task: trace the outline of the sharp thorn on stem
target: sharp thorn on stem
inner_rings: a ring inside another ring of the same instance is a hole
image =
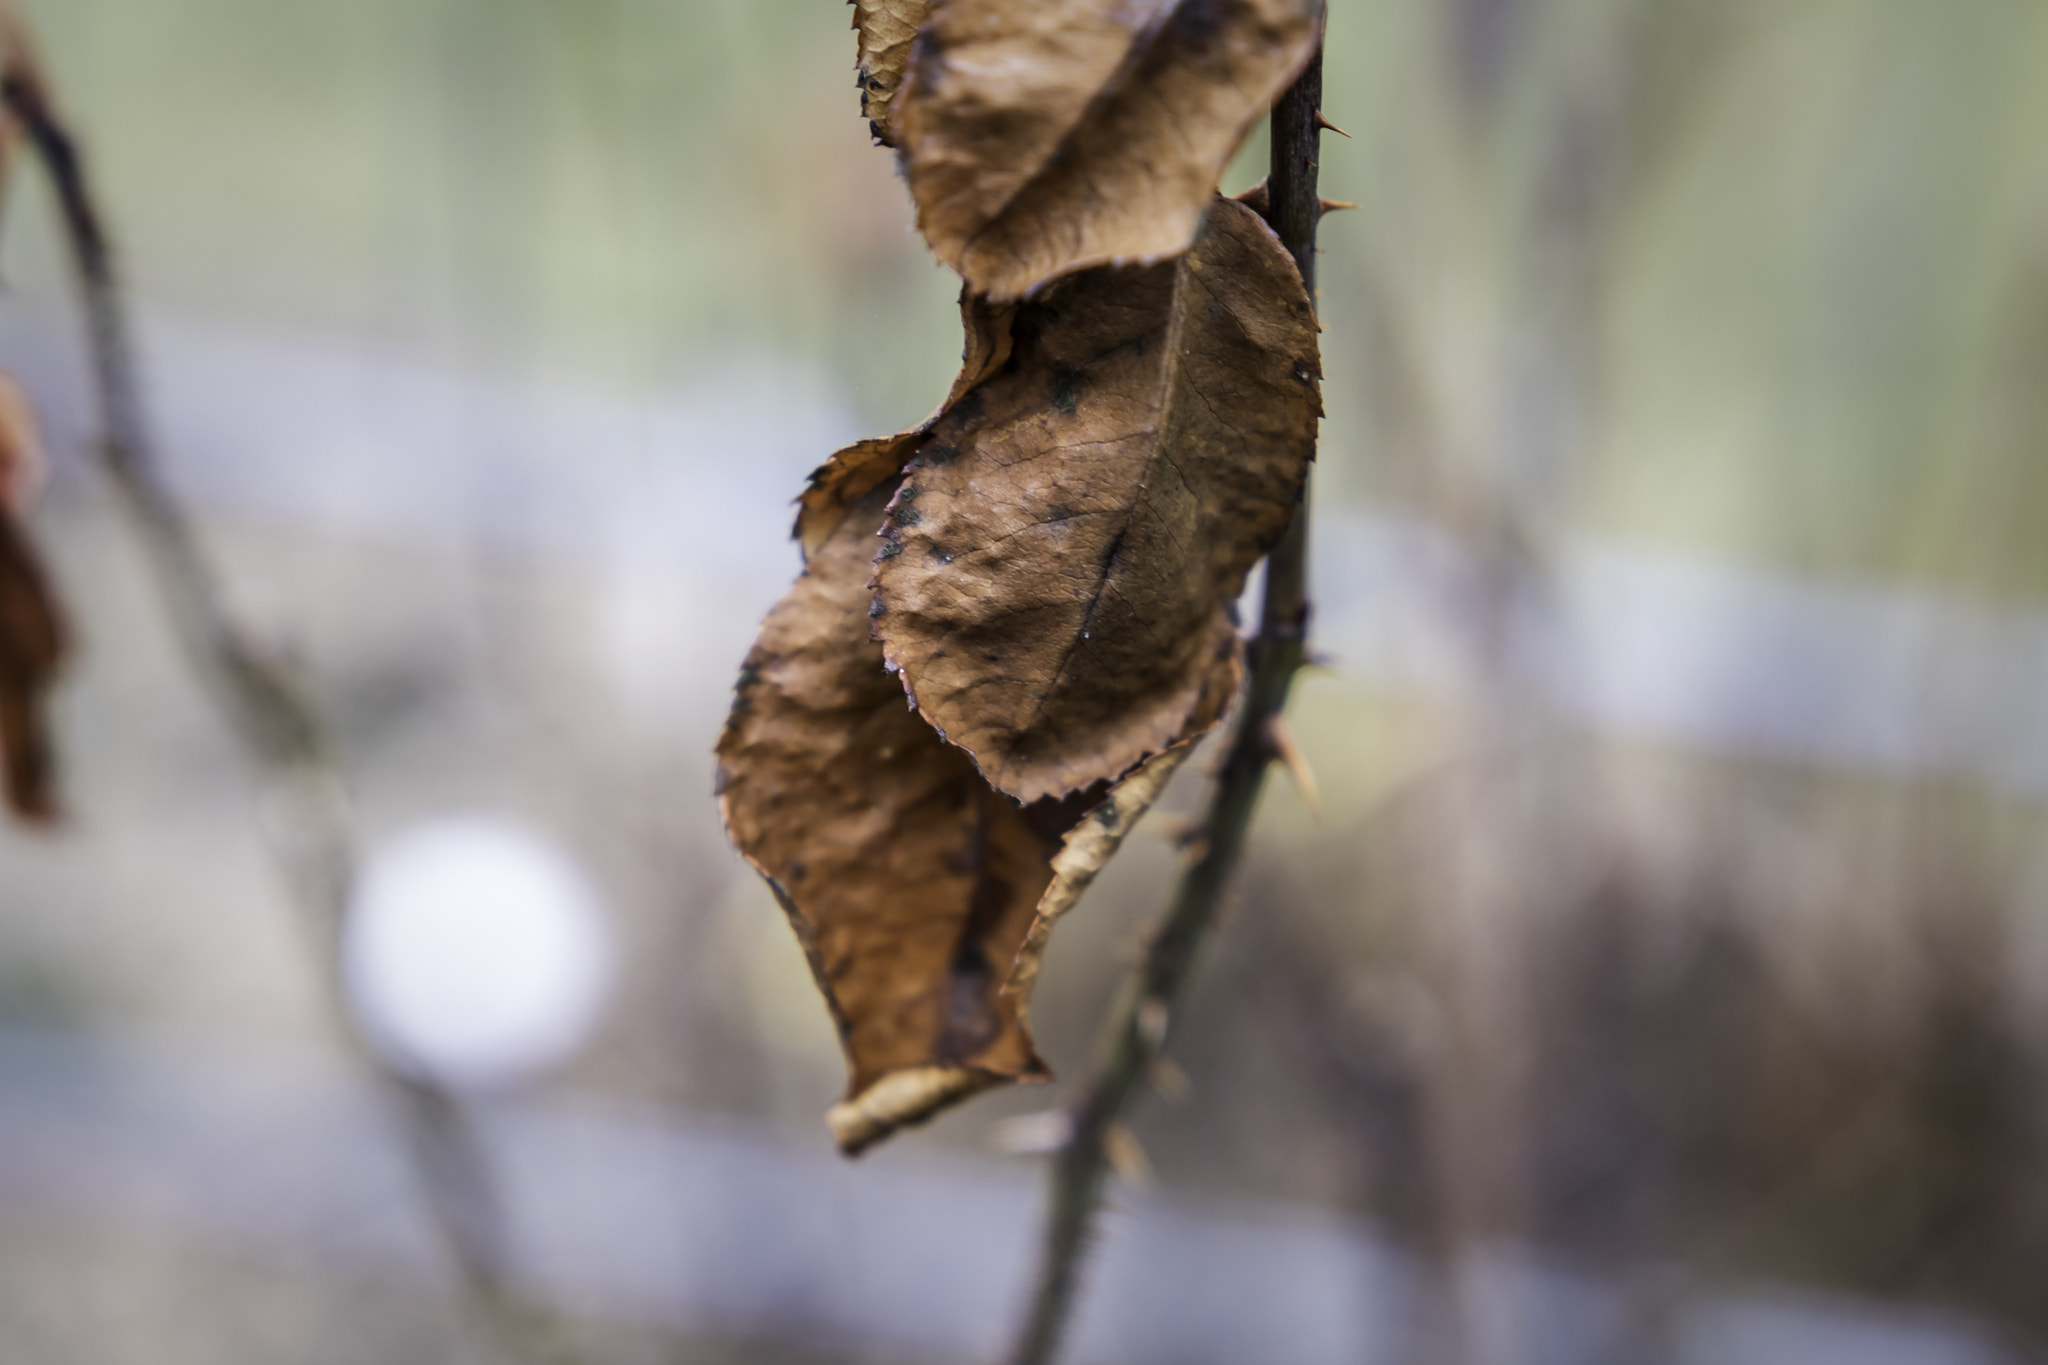
[[[1154,1057],[1147,1069],[1147,1077],[1155,1092],[1170,1105],[1184,1103],[1192,1094],[1192,1083],[1184,1070],[1168,1056],[1161,1054]]]
[[[1321,813],[1319,787],[1310,766],[1292,736],[1291,731],[1281,715],[1273,715],[1266,722],[1266,737],[1272,753],[1289,771],[1305,804],[1313,815],[1319,817]]]
[[[1328,120],[1321,109],[1317,109],[1314,114],[1315,125],[1318,129],[1328,131],[1348,139],[1352,136]]]
[[[1167,1003],[1159,998],[1153,997],[1145,1000],[1140,1007],[1135,1021],[1139,1037],[1150,1052],[1157,1054],[1164,1048],[1170,1021],[1170,1012]]]
[[[1134,1186],[1148,1186],[1152,1177],[1152,1166],[1142,1146],[1128,1127],[1119,1123],[1108,1127],[1103,1134],[1103,1150],[1112,1171],[1119,1178]]]

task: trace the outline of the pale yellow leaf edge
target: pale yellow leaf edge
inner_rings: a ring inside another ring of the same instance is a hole
[[[1136,824],[1151,808],[1199,742],[1199,734],[1155,756],[1117,783],[1098,805],[1067,833],[1053,863],[1054,880],[1041,898],[1003,990],[1017,1002],[1019,1023],[1028,1030],[1030,1001],[1053,930],[1072,909]]]

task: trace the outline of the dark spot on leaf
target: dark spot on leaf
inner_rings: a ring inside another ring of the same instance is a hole
[[[1059,365],[1053,372],[1050,390],[1050,403],[1062,416],[1073,416],[1076,412],[1084,374],[1079,369]]]
[[[940,467],[948,465],[958,458],[959,452],[955,446],[941,444],[929,447],[921,457],[929,466]],[[962,400],[963,404],[968,400]]]
[[[895,559],[902,552],[902,545],[900,540],[887,540],[878,555],[878,559],[883,561]]]
[[[880,599],[876,598],[870,604],[867,615],[872,619],[878,619],[886,615],[886,607]]]
[[[893,521],[897,527],[916,527],[921,522],[921,515],[915,507],[900,506],[893,515]]]
[[[1178,47],[1184,51],[1199,54],[1208,50],[1223,31],[1226,23],[1226,6],[1223,0],[1182,0],[1162,30],[1161,47]]]

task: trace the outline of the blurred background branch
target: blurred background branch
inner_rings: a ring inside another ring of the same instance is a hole
[[[524,1300],[508,1278],[509,1234],[485,1153],[471,1130],[463,1101],[433,1080],[395,1068],[363,1034],[342,993],[344,935],[359,867],[345,787],[310,699],[282,660],[253,641],[229,613],[224,595],[186,514],[155,468],[112,244],[88,181],[79,147],[60,115],[20,15],[0,6],[0,94],[47,174],[64,222],[89,342],[105,465],[144,544],[160,592],[194,666],[207,676],[226,716],[266,772],[265,813],[287,879],[309,913],[321,974],[332,989],[338,1031],[356,1042],[359,1059],[381,1083],[409,1140],[424,1198],[477,1305],[480,1320],[517,1359],[571,1363],[578,1358],[549,1314]]]

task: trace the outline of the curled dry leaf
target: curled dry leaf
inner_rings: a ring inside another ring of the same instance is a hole
[[[884,146],[895,146],[891,128],[891,106],[909,62],[914,39],[930,8],[930,0],[850,0],[856,10],[853,27],[857,34],[857,78],[861,94],[862,112],[876,141]]]
[[[1051,279],[1096,264],[1154,262],[1186,249],[1229,157],[1250,128],[1306,63],[1319,39],[1320,0],[937,0],[918,39],[891,117],[921,228],[937,257],[960,272],[973,289],[999,299],[1021,298]]]
[[[840,1146],[851,1153],[986,1087],[1047,1074],[1021,1018],[1024,995],[1006,989],[1029,931],[1035,968],[1053,917],[1064,912],[1158,791],[1162,778],[1129,792],[1113,788],[1085,820],[1086,798],[1025,808],[989,788],[968,759],[912,714],[869,634],[867,578],[877,531],[892,485],[875,488],[825,532],[805,571],[768,618],[745,664],[718,752],[720,802],[730,837],[767,880],[792,923],[839,1031],[850,1072],[847,1097],[827,1115]]]
[[[1024,802],[1064,796],[1119,777],[1198,731],[1209,694],[1234,686],[1239,640],[1227,613],[1252,565],[1282,533],[1300,496],[1320,414],[1316,325],[1298,270],[1267,225],[1243,205],[1217,198],[1194,249],[1177,261],[1146,268],[1103,268],[1063,279],[1014,312],[1012,352],[1004,368],[943,411],[921,436],[890,510],[874,578],[877,633],[921,713],[946,739],[971,753],[990,784]]]
[[[963,754],[943,744],[909,709],[869,635],[866,578],[889,484],[858,501],[821,542],[805,571],[767,619],[742,671],[730,719],[718,745],[721,805],[730,837],[768,881],[791,920],[839,1029],[850,1070],[848,1097],[831,1117],[842,1146],[855,1151],[890,1129],[991,1084],[1045,1073],[1001,988],[1040,895],[1051,879],[1051,840],[1016,805],[989,789]]]
[[[22,819],[45,822],[58,814],[55,765],[45,712],[47,694],[55,681],[66,652],[66,634],[62,616],[19,513],[43,461],[33,413],[24,394],[10,377],[0,374],[0,759],[3,763],[8,806]]]

